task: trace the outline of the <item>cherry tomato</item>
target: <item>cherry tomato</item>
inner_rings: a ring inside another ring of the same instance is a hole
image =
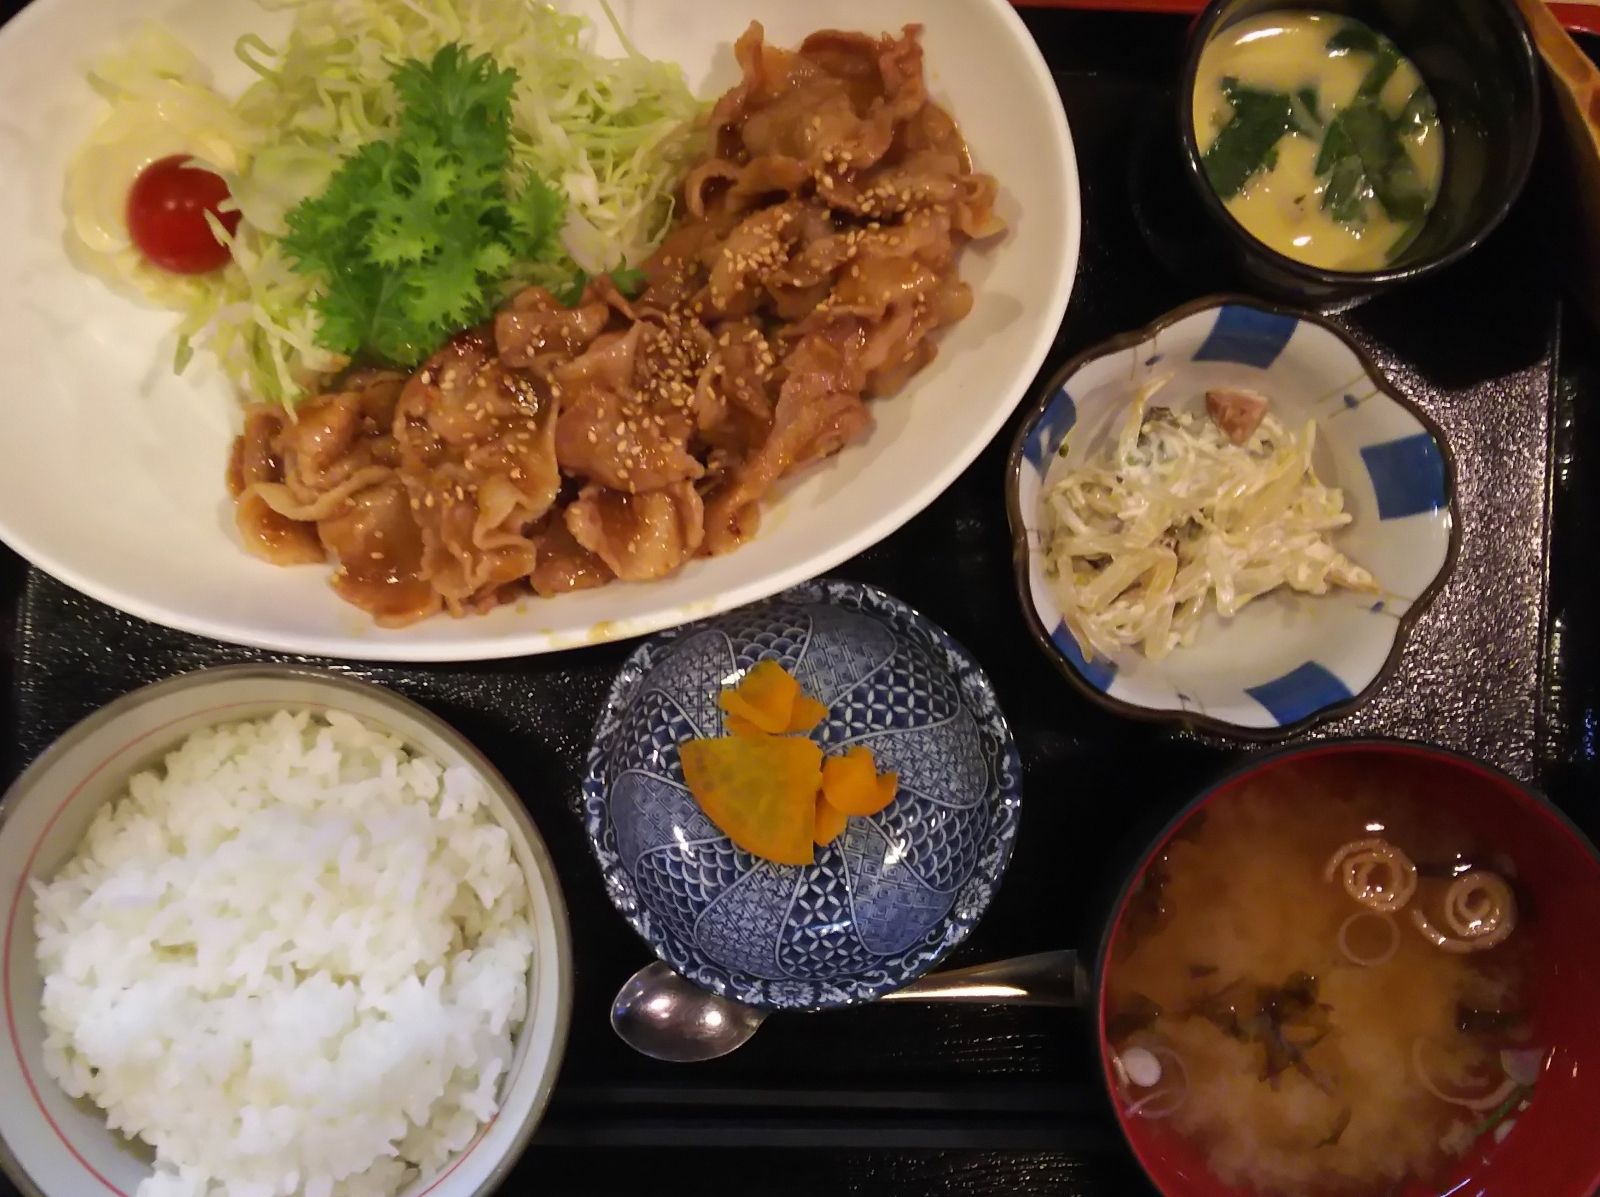
[[[153,265],[178,274],[199,274],[214,270],[228,262],[229,250],[214,235],[205,218],[206,211],[213,212],[231,235],[241,219],[238,212],[218,213],[218,206],[230,196],[224,179],[203,168],[185,166],[187,156],[175,155],[153,162],[140,173],[129,192],[126,219],[133,242]]]

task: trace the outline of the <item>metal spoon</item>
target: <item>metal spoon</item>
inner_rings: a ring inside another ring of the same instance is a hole
[[[622,987],[612,1005],[611,1025],[621,1039],[642,1054],[667,1062],[684,1063],[714,1059],[738,1049],[754,1035],[769,1012],[702,990],[658,960],[638,970]],[[1081,1005],[1089,984],[1075,952],[1066,950],[1041,953],[927,975],[881,998],[885,1001],[933,1001],[1064,1007]]]

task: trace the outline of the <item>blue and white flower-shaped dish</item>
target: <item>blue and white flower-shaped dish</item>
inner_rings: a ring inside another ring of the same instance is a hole
[[[1455,557],[1458,539],[1453,463],[1440,430],[1400,393],[1344,334],[1320,318],[1232,296],[1202,300],[1177,309],[1144,330],[1114,339],[1073,360],[1056,376],[1020,429],[1012,449],[1008,473],[1008,509],[1014,541],[1016,579],[1025,615],[1043,649],[1082,692],[1122,715],[1182,722],[1199,729],[1244,738],[1276,738],[1352,709],[1367,697],[1397,663],[1409,628],[1441,586]],[[1141,385],[1169,377],[1156,402],[1169,407],[1202,410],[1208,388],[1243,388],[1269,397],[1274,414],[1293,427],[1314,419],[1318,433],[1314,462],[1321,480],[1342,490],[1352,522],[1335,540],[1339,548],[1375,575],[1382,592],[1305,596],[1281,589],[1252,603],[1230,620],[1208,613],[1195,643],[1153,663],[1135,649],[1086,660],[1068,631],[1044,567],[1041,501],[1044,488],[1112,441]]]
[[[917,978],[966,937],[990,901],[1008,863],[1018,823],[1021,769],[1018,753],[986,676],[958,644],[907,605],[869,586],[824,579],[801,585],[773,599],[653,638],[636,649],[617,675],[598,725],[583,787],[586,828],[613,902],[664,962],[701,987],[754,1006],[814,1011],[872,1000]],[[845,832],[804,868],[774,864],[740,850],[708,820],[684,785],[677,746],[689,738],[725,734],[718,695],[762,659],[777,660],[829,711],[811,737],[830,753],[858,743],[869,746],[882,769],[899,772],[898,797],[877,816],[850,818]]]

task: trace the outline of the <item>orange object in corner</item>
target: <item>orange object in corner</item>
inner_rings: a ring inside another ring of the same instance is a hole
[[[814,840],[817,846],[825,846],[831,843],[842,834],[847,825],[849,816],[830,804],[820,791],[816,798],[816,821],[814,833]]]
[[[689,740],[679,747],[685,782],[704,812],[737,846],[761,858],[788,865],[813,864],[818,791],[821,781],[822,750],[810,740],[770,736],[734,737]]]
[[[728,713],[724,711],[724,724],[726,732],[731,736],[749,738],[765,736],[769,734],[751,721],[739,715]]]
[[[801,692],[796,699],[786,731],[793,733],[808,733],[815,729],[826,717],[828,709],[825,705]]]
[[[799,683],[774,660],[762,660],[749,670],[734,689],[723,689],[719,697],[719,705],[728,716],[735,716],[769,734],[781,734],[789,731],[797,700],[801,695]]]
[[[841,756],[830,757],[822,764],[822,791],[827,802],[836,809],[850,815],[868,816],[881,812],[893,799],[897,786],[896,774],[888,774],[879,779],[871,749],[858,745]]]

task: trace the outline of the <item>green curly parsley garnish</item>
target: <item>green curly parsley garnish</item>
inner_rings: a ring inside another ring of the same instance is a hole
[[[326,291],[314,302],[320,321],[318,344],[352,358],[413,368],[457,330],[486,319],[503,296],[505,281],[530,263],[557,258],[565,205],[562,194],[544,180],[511,170],[511,97],[517,73],[498,68],[490,56],[473,57],[454,42],[441,48],[430,62],[406,60],[391,77],[402,112],[394,138],[369,142],[340,166],[321,195],[302,202],[288,214],[284,248],[298,272],[318,277]]]

